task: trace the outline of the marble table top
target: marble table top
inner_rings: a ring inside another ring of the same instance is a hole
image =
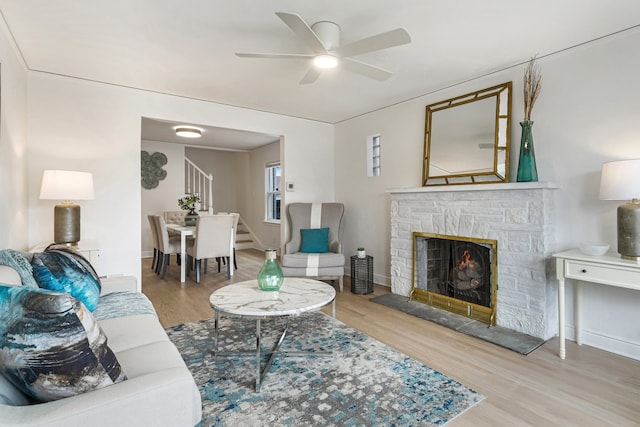
[[[213,292],[210,297],[211,307],[216,311],[235,315],[261,317],[271,317],[301,314],[305,312],[317,310],[329,304],[335,299],[336,293],[332,285],[316,280],[301,278],[285,278],[282,286],[279,291],[264,291],[259,289],[257,280],[253,280],[231,284]]]

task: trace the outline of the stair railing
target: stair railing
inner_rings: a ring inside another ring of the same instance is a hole
[[[207,210],[209,214],[213,214],[213,202],[212,189],[213,175],[205,172],[189,159],[185,157],[185,185],[187,194],[198,194],[201,200],[200,205],[200,210]]]

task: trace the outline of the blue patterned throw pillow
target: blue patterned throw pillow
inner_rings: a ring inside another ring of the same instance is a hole
[[[24,287],[0,286],[0,373],[24,393],[41,402],[56,400],[111,385],[126,379],[114,354],[107,345],[107,338],[92,315],[83,304],[68,294]]]
[[[329,228],[319,228],[315,229],[301,229],[301,248],[300,252],[305,253],[326,253],[329,249],[328,241],[329,233]]]
[[[32,259],[33,275],[40,288],[67,293],[79,300],[91,311],[95,310],[101,291],[100,279],[94,269],[86,259],[76,251],[65,246],[57,245],[51,245],[43,252],[34,254]]]

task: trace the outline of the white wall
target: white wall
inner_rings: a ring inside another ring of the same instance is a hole
[[[637,123],[640,112],[640,89],[637,73],[640,68],[640,28],[538,60],[543,73],[542,92],[532,114],[535,123],[533,131],[539,177],[540,181],[557,181],[562,188],[556,192],[558,248],[562,250],[575,247],[583,240],[607,241],[616,250],[616,209],[619,202],[600,201],[597,196],[602,162],[619,159],[640,158],[640,128]],[[524,67],[517,67],[344,122],[336,124],[336,199],[345,203],[347,222],[345,244],[346,255],[354,253],[357,246],[366,246],[368,254],[375,256],[375,280],[379,283],[389,283],[390,254],[389,247],[389,198],[385,190],[391,188],[420,186],[423,150],[424,107],[429,104],[507,81],[514,81],[512,120],[511,178],[515,182],[522,115],[522,76]],[[640,292],[587,284],[584,289],[583,322],[585,343],[640,359],[640,331],[635,320],[640,300]],[[380,133],[382,140],[382,177],[366,177],[366,136]],[[572,299],[569,295],[567,302],[568,336],[573,338]]]
[[[275,142],[251,151],[250,156],[250,186],[251,191],[250,198],[251,209],[248,210],[249,222],[254,232],[259,236],[260,242],[265,248],[268,247],[280,248],[285,241],[281,242],[281,225],[265,222],[266,215],[265,210],[266,210],[265,191],[266,187],[265,178],[265,168],[267,164],[279,161],[280,157],[280,142]],[[286,223],[284,209],[281,212],[281,224]],[[283,188],[280,192],[284,193]],[[284,184],[283,180],[280,184]]]
[[[284,135],[288,146],[283,155],[288,165],[287,173],[300,184],[293,199],[307,200],[318,197],[329,200],[334,198],[333,149],[333,125],[222,105],[34,72],[28,74],[28,110],[29,224],[29,244],[52,238],[53,219],[51,203],[37,199],[43,170],[52,168],[84,170],[94,173],[95,200],[82,203],[82,236],[99,242],[102,271],[106,274],[132,274],[140,277],[141,251],[141,209],[140,154],[141,116],[274,134]],[[308,163],[306,158],[312,158],[315,162]]]
[[[26,156],[27,142],[27,78],[26,69],[11,42],[11,38],[2,22],[0,26],[0,93],[1,97],[0,110],[0,222],[2,229],[0,236],[0,249],[10,248],[17,250],[28,250],[28,244],[27,160]]]
[[[167,175],[165,179],[160,181],[157,187],[152,189],[146,189],[141,186],[141,229],[142,237],[141,239],[142,257],[148,257],[153,255],[153,244],[150,227],[147,215],[152,214],[160,215],[165,211],[176,211],[180,209],[177,203],[178,198],[184,196],[184,163],[185,149],[184,145],[163,142],[142,140],[141,145],[141,150],[145,150],[151,154],[157,152],[161,152],[167,156],[167,164],[162,167],[167,171]]]

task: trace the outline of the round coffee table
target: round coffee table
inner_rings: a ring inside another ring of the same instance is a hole
[[[215,331],[215,356],[256,355],[256,392],[260,391],[261,384],[286,336],[288,328],[288,322],[269,359],[263,369],[260,368],[261,352],[261,320],[276,317],[290,317],[299,315],[306,312],[316,311],[332,303],[332,314],[335,319],[335,290],[332,286],[317,280],[301,278],[285,278],[279,291],[263,291],[259,289],[257,280],[253,280],[231,284],[213,292],[210,297],[210,303],[215,315],[214,323]],[[225,314],[237,317],[256,319],[256,352],[220,352],[218,348],[218,338],[219,318],[221,314]],[[317,352],[296,352],[294,356],[309,355],[319,356],[324,354]],[[279,353],[285,356],[293,353]]]

